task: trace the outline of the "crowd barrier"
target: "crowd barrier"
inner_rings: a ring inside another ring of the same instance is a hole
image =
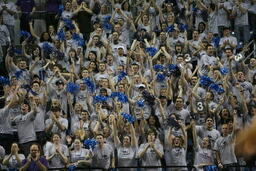
[[[105,169],[107,171],[116,171],[119,169],[136,169],[136,171],[140,171],[142,169],[162,169],[162,171],[166,171],[168,169],[175,169],[175,171],[176,171],[182,168],[182,170],[187,169],[188,171],[191,170],[196,170],[196,167],[192,165],[189,165],[185,166],[141,166],[121,167],[121,166],[109,169]],[[227,166],[224,168],[228,170],[241,171],[256,171],[256,164],[255,166],[241,165],[234,165],[232,166]],[[98,170],[105,170],[101,168],[95,167],[67,167],[64,168],[50,168],[47,170],[62,170],[60,171],[69,170],[73,171],[78,170],[85,170],[89,171],[92,170],[92,171],[97,169]],[[203,167],[203,170],[206,171],[215,171],[222,170],[215,165],[211,165],[213,166],[207,166]]]

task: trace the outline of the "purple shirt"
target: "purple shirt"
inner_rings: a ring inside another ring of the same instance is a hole
[[[34,0],[18,0],[16,4],[19,8],[20,6],[21,11],[24,12],[30,13],[32,10],[34,6],[35,8],[35,4]]]
[[[29,171],[38,171],[39,169],[35,161],[32,160],[30,164],[28,169],[26,170]],[[48,168],[49,164],[48,166],[48,162],[44,157],[40,157],[39,161],[46,167]],[[24,159],[22,162],[22,166],[24,166],[26,164],[27,160],[28,159]]]
[[[59,5],[61,5],[61,1],[59,0],[48,0],[46,6],[46,10],[47,12],[51,12],[58,13],[59,9]]]

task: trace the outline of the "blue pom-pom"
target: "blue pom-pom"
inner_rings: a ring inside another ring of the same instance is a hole
[[[147,49],[146,47],[146,51],[150,56],[154,56],[157,52],[157,49],[153,47],[148,47]]]
[[[22,50],[20,49],[14,48],[14,53],[21,55],[22,54]]]
[[[41,80],[45,81],[46,73],[47,72],[43,69],[40,69],[39,72],[39,76],[40,80]]]
[[[225,92],[225,90],[221,87],[219,86],[217,93],[221,94]]]
[[[68,171],[75,171],[77,167],[75,165],[71,165],[68,167]]]
[[[109,97],[113,98],[117,97],[117,100],[121,102],[122,103],[127,103],[128,102],[128,98],[124,93],[120,92],[115,92],[111,93],[111,96]]]
[[[96,87],[94,83],[92,82],[90,78],[85,78],[83,81],[84,83],[90,91],[92,93],[96,92],[95,91],[95,87]]]
[[[95,139],[86,139],[88,140],[84,140],[84,146],[88,147],[86,148],[94,149],[95,147],[98,143]]]
[[[165,68],[163,65],[157,64],[153,66],[153,69],[156,71],[163,71]]]
[[[209,166],[204,166],[203,169],[205,171],[218,171],[218,167],[215,165],[211,165]]]
[[[157,73],[156,81],[158,82],[162,82],[165,81],[166,76],[165,75],[161,73]]]
[[[64,41],[65,39],[65,33],[63,29],[60,29],[57,34],[57,39],[61,41]]]
[[[31,36],[31,34],[29,32],[21,30],[20,33],[21,37],[25,38],[25,39]]]
[[[193,8],[192,9],[193,12],[197,12],[199,9],[195,7]]]
[[[174,72],[180,69],[179,68],[177,65],[171,64],[170,63],[169,67],[168,67],[170,72]]]
[[[144,107],[145,103],[144,105],[144,100],[139,100],[135,103],[139,106],[137,107],[141,107],[140,108]]]
[[[225,75],[229,73],[229,72],[228,68],[220,68],[220,71],[222,75]]]
[[[118,74],[117,82],[120,82],[123,78],[127,76],[127,74],[126,73],[122,71],[123,72],[120,72],[119,76]]]
[[[2,76],[0,76],[0,84],[6,85],[10,85],[10,81],[9,78]]]
[[[200,84],[205,87],[208,87],[213,83],[215,82],[209,77],[207,76],[201,76],[200,79]]]
[[[98,96],[94,96],[93,98],[93,102],[94,104],[99,103],[106,102],[108,99],[108,97],[99,95]]]
[[[44,42],[42,45],[42,50],[43,48],[44,53],[49,54],[51,54],[53,50],[53,48],[48,42]]]
[[[174,25],[171,25],[166,28],[166,32],[169,32],[167,33],[172,32],[174,31]]]
[[[214,37],[213,39],[214,47],[217,47],[215,48],[219,47],[220,39],[220,37]]]
[[[213,83],[209,85],[209,88],[214,91],[220,94],[221,94],[225,92],[225,90],[217,84]]]
[[[58,11],[59,15],[60,13],[61,15],[64,10],[64,5],[60,4],[62,5],[59,5]]]
[[[136,118],[131,115],[126,113],[121,113],[121,114],[124,119],[130,123],[136,122],[134,121],[137,119],[134,119]]]
[[[79,85],[72,82],[69,82],[66,87],[67,92],[71,93],[72,94],[77,94],[80,90],[80,86]]]
[[[18,70],[20,71],[15,72],[15,74],[14,74],[17,79],[19,79],[23,74],[23,70]]]
[[[108,15],[104,16],[103,20],[104,22],[109,21],[110,21],[111,17],[111,15]]]
[[[103,25],[104,30],[112,30],[113,27],[112,24],[111,24],[108,22],[104,22]]]
[[[63,19],[63,21],[65,25],[65,28],[66,26],[69,30],[73,30],[75,27],[73,23],[72,24],[72,20],[68,19],[64,18],[66,19]]]
[[[179,29],[182,31],[188,30],[188,25],[184,24],[180,24]]]
[[[77,33],[73,33],[72,38],[74,38],[72,39],[76,41],[74,42],[76,42],[78,46],[84,46],[85,43],[83,38],[78,34]]]

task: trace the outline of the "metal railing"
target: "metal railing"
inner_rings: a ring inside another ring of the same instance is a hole
[[[123,167],[119,166],[114,168],[105,169],[97,167],[76,167],[71,169],[74,170],[93,170],[97,169],[102,170],[113,170],[113,171],[117,169],[138,169],[136,170],[145,169],[162,169],[164,171],[167,169],[172,169],[187,168],[189,170],[196,169],[196,167],[192,165],[189,165],[185,166],[137,166]],[[256,166],[240,165],[226,165],[228,166],[224,166],[224,168],[229,169],[233,168],[236,169],[240,169],[238,170],[244,169],[248,171],[256,171]],[[209,170],[209,168],[218,170],[218,167],[216,165],[213,165],[209,166],[201,167],[205,170]],[[69,170],[69,168],[67,167],[63,168],[50,168],[47,170]]]
[[[256,40],[252,40],[245,46],[249,47],[253,45],[253,49],[251,50],[247,56],[245,56],[244,60],[246,60],[252,57],[256,57]]]

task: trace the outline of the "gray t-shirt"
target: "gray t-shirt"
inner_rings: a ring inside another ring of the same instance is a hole
[[[96,167],[105,169],[109,169],[111,166],[111,160],[114,156],[114,151],[110,144],[104,144],[103,148],[101,149],[98,144],[93,150],[93,155],[94,153],[92,161],[92,167]]]
[[[202,139],[206,137],[209,137],[213,143],[220,137],[220,135],[219,131],[215,129],[209,130],[208,130],[203,126],[196,126],[196,131],[198,136]]]
[[[11,126],[10,121],[9,114],[8,116],[9,112],[9,109],[6,107],[2,109],[0,109],[0,133],[5,134],[12,134]]]
[[[199,145],[195,150],[195,159],[194,163],[195,165],[206,164],[210,164],[210,163],[214,164],[214,157],[215,155],[213,150],[211,149],[205,148],[201,148]]]
[[[70,162],[73,163],[74,163],[80,160],[85,160],[86,158],[86,156],[88,156],[90,152],[88,149],[81,148],[79,151],[76,151],[74,150],[70,152]]]
[[[141,157],[142,161],[142,166],[161,166],[161,161],[160,159],[153,148],[151,147],[149,147],[142,158]],[[156,149],[158,149],[163,155],[163,146],[159,143],[155,143],[155,145]],[[146,148],[147,145],[148,147],[148,143],[143,143],[145,144],[141,144],[138,151],[138,154]],[[156,170],[158,169],[153,169]]]
[[[185,148],[177,147],[173,147],[169,145],[168,145],[165,150],[165,154],[166,164],[168,166],[185,166],[187,165],[186,160],[186,150]],[[180,170],[188,170],[185,168],[177,168]]]
[[[34,122],[36,115],[35,116],[35,111],[32,111],[26,114],[25,115],[21,114],[16,117],[15,117],[13,121],[17,124],[18,131],[19,143],[25,143],[29,142],[34,141],[36,140],[36,136]]]
[[[19,169],[21,167],[21,163],[19,164],[17,160],[15,155],[12,155],[10,159],[9,158],[9,162],[7,166],[8,169]],[[23,154],[18,154],[19,159],[22,161],[26,158],[25,157]],[[6,159],[8,156],[5,156]]]
[[[51,131],[53,133],[57,133],[61,135],[61,138],[62,142],[65,142],[66,134],[65,130],[63,131],[58,127],[56,123],[54,123]],[[64,118],[60,118],[62,117],[58,118],[59,121],[67,130],[68,126],[68,120]],[[45,124],[47,128],[48,127],[52,124],[52,121],[53,123],[52,119],[47,119]]]
[[[118,166],[137,166],[136,160],[135,160],[137,148],[135,147],[131,147],[131,146],[127,148],[128,147],[118,146],[117,148],[118,162]],[[129,170],[131,170],[133,169],[129,169]],[[128,169],[124,169],[127,170],[128,170]]]
[[[214,150],[219,151],[220,155],[220,159],[222,164],[228,164],[237,163],[237,160],[235,154],[234,145],[234,135],[232,134],[225,137],[220,136],[216,141],[214,146]]]
[[[38,112],[36,116],[34,121],[35,129],[36,132],[44,131],[45,129],[45,118],[46,112],[44,107],[42,106],[41,105],[39,109],[38,107]]]
[[[49,163],[49,168],[61,168],[65,167],[65,164],[60,155],[60,154],[55,154],[53,158],[52,158],[48,161]],[[50,156],[54,154],[55,153],[56,153],[56,146],[57,145],[53,144],[51,145],[46,149],[45,156],[49,157]],[[69,157],[69,153],[68,149],[66,145],[60,144],[60,150],[65,157]]]

